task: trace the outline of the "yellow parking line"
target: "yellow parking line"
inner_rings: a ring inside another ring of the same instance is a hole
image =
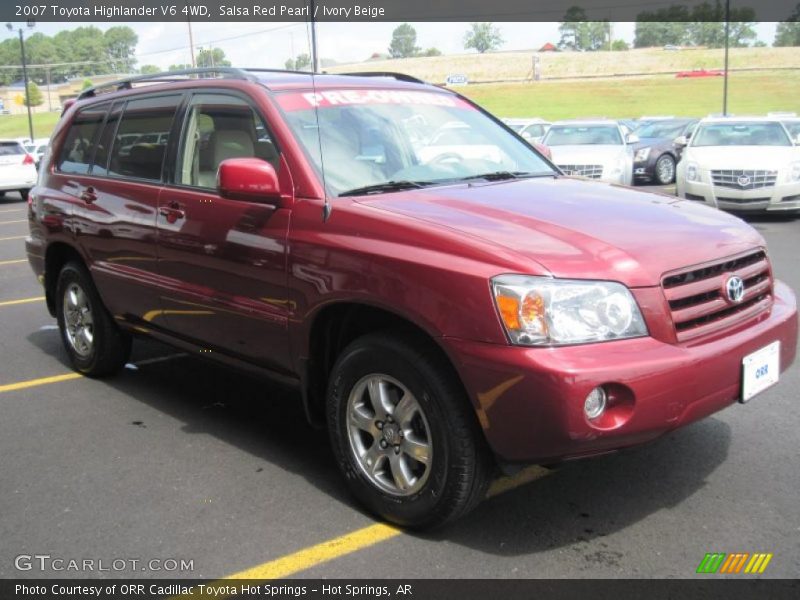
[[[554,471],[538,465],[532,465],[523,469],[514,475],[497,479],[490,486],[485,497],[491,498],[508,492],[519,487],[551,474]]]
[[[37,302],[45,300],[45,297],[35,297],[23,299],[15,300],[0,302],[0,307],[15,305],[27,303]]]
[[[0,220],[0,225],[10,224],[23,223],[27,222],[27,219],[23,219],[21,220],[1,221]]]
[[[24,236],[16,236],[4,237],[0,237],[0,241],[13,240],[23,239],[27,236],[22,235]]]
[[[77,379],[83,377],[81,374],[72,372],[53,376],[29,380],[4,385],[0,385],[0,393],[14,391],[34,387],[67,381]]]
[[[12,260],[0,261],[0,265],[18,264],[27,262],[27,259],[14,259],[16,260]]]

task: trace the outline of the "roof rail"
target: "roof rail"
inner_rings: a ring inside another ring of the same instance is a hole
[[[410,75],[402,73],[385,71],[376,71],[374,72],[369,71],[365,72],[332,73],[332,75],[337,75],[361,77],[374,77],[393,78],[398,81],[423,84],[427,84],[428,82]]]
[[[132,89],[134,83],[183,81],[192,76],[216,74],[224,78],[257,81],[256,77],[245,70],[231,67],[204,67],[163,72],[152,74],[134,76],[90,87],[78,94],[78,100],[96,96],[101,90],[116,91]]]

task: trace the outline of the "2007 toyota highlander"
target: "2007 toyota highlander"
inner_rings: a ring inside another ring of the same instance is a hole
[[[742,220],[694,202],[568,177],[499,121],[462,96],[400,75],[352,76],[220,69],[146,76],[84,91],[59,122],[29,201],[28,255],[76,370],[93,377],[109,375],[125,365],[134,335],[150,336],[229,364],[252,368],[298,385],[309,420],[328,427],[335,457],[353,493],[381,517],[409,527],[430,527],[463,515],[481,499],[494,468],[588,456],[645,442],[738,401],[744,402],[773,383],[795,358],[798,322],[794,295],[773,274],[764,239]]]

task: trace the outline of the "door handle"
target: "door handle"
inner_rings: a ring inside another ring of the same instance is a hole
[[[177,220],[185,218],[185,212],[180,204],[176,201],[171,201],[166,206],[159,208],[159,213],[166,218],[167,222],[171,224],[175,223]]]
[[[84,201],[85,203],[90,204],[97,200],[97,196],[93,186],[89,186],[83,190],[80,195],[80,199]]]

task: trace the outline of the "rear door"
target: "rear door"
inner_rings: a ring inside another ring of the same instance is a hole
[[[272,163],[284,183],[288,174],[268,125],[250,98],[233,92],[209,91],[194,93],[187,105],[172,184],[164,188],[159,199],[159,270],[170,288],[162,299],[163,316],[159,318],[173,332],[215,352],[221,352],[280,371],[288,370],[288,304],[286,288],[286,247],[290,210],[264,203],[225,199],[218,194],[216,187],[217,170],[221,161],[229,158],[256,157]],[[291,184],[283,186],[291,193]]]
[[[77,240],[85,255],[89,257],[95,282],[108,308],[116,317],[136,322],[147,321],[159,310],[156,246],[156,220],[158,195],[162,186],[162,171],[169,140],[182,94],[167,94],[120,100],[110,107],[96,136],[88,176],[78,180],[77,194],[81,201],[75,205],[74,218]]]

